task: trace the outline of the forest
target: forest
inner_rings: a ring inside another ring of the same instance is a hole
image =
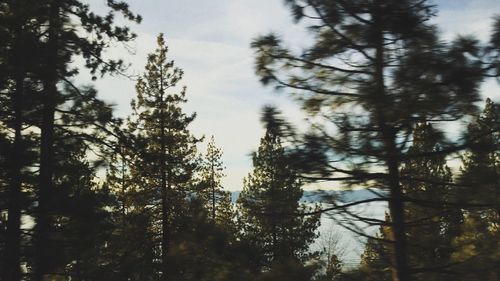
[[[291,24],[303,25],[311,39],[303,49],[289,43],[277,33],[266,33],[250,39],[256,80],[294,101],[308,118],[306,129],[301,129],[276,106],[264,106],[258,114],[264,132],[251,155],[252,171],[242,179],[243,188],[237,199],[221,184],[227,173],[217,136],[195,135],[190,128],[198,121],[197,115],[186,110],[191,92],[183,80],[184,72],[169,52],[167,37],[159,33],[139,76],[134,78],[136,97],[130,101],[130,114],[124,118],[116,116],[113,105],[105,101],[92,83],[82,85],[78,75],[86,72],[95,83],[115,74],[128,77],[129,57],[111,59],[106,55],[116,44],[133,42],[138,37],[133,28],[144,20],[123,0],[103,0],[109,12],[100,15],[84,0],[0,0],[0,281],[145,281],[149,280],[176,281],[389,281],[500,280],[500,106],[500,87],[494,96],[484,96],[482,85],[490,80],[500,84],[500,15],[491,19],[489,40],[479,40],[473,35],[459,35],[445,40],[434,21],[438,7],[426,0],[285,0],[281,8],[289,12]],[[356,265],[347,266],[341,251],[334,240],[313,248],[324,235],[317,229],[325,219],[362,241],[363,250]],[[375,203],[384,204],[385,217],[367,216],[357,208]],[[304,189],[314,183],[326,187],[316,192],[322,202],[304,202]],[[366,191],[369,196],[343,200],[333,191]]]

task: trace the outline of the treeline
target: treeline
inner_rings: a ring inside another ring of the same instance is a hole
[[[435,14],[432,6],[421,0],[319,1],[286,1],[297,21],[306,19],[315,42],[298,55],[287,48],[275,34],[259,37],[251,44],[256,54],[256,73],[264,82],[290,91],[312,117],[310,130],[300,134],[273,108],[265,108],[261,118],[267,130],[252,158],[253,170],[244,180],[244,188],[235,206],[231,202],[231,194],[220,185],[225,171],[221,152],[212,136],[203,154],[196,149],[205,138],[191,134],[189,126],[197,117],[183,111],[187,93],[182,84],[183,71],[169,59],[164,37],[158,35],[157,44],[136,84],[136,97],[131,104],[132,114],[124,120],[113,116],[112,106],[100,100],[92,85],[79,86],[74,76],[85,70],[98,80],[107,74],[126,74],[127,63],[104,56],[112,42],[126,43],[137,37],[127,27],[114,24],[116,15],[138,24],[142,18],[130,11],[126,2],[107,0],[108,14],[100,17],[80,0],[13,0],[0,2],[0,278],[7,281],[32,280],[395,280],[498,280],[500,256],[499,135],[498,106],[488,99],[482,114],[476,107],[481,83],[488,78],[500,76],[500,20],[496,19],[490,42],[482,43],[472,37],[460,37],[450,43],[439,40],[436,28],[427,22]],[[321,213],[331,214],[338,224],[367,239],[359,269],[343,273],[340,258],[332,251],[311,252]],[[326,209],[299,204],[303,184],[330,181],[343,188],[367,188],[378,196],[365,201],[339,203],[334,197]],[[377,201],[389,202],[385,220],[364,216],[350,207]],[[377,236],[369,236],[361,226],[381,227]],[[85,64],[78,70],[72,62],[80,56]],[[449,122],[464,134],[450,134]],[[448,164],[460,162],[460,169],[454,173]]]
[[[83,1],[44,1],[16,0],[0,2],[0,148],[0,259],[1,280],[238,280],[273,280],[276,276],[309,277],[320,274],[322,265],[306,266],[307,261],[320,260],[320,253],[309,253],[309,245],[316,238],[320,215],[300,217],[295,214],[310,210],[298,203],[302,195],[301,182],[286,163],[285,150],[281,145],[280,136],[269,127],[254,158],[254,171],[248,176],[236,209],[232,203],[230,193],[222,188],[221,179],[225,176],[221,153],[212,136],[205,153],[198,153],[197,146],[204,138],[193,135],[188,128],[197,115],[184,113],[182,107],[186,100],[186,88],[181,85],[183,73],[167,56],[167,47],[162,35],[158,36],[157,47],[149,56],[144,72],[136,82],[137,97],[132,101],[132,114],[124,120],[113,117],[112,106],[99,99],[92,85],[80,86],[74,78],[77,73],[87,71],[97,80],[104,75],[125,73],[127,65],[121,60],[108,60],[104,55],[111,42],[126,43],[136,37],[127,27],[115,25],[115,17],[119,14],[131,22],[141,22],[141,17],[130,12],[125,2],[107,1],[110,13],[102,17],[93,13]],[[85,63],[79,70],[72,62],[81,56]]]

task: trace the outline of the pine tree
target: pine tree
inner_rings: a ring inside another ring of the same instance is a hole
[[[454,251],[452,255],[453,261],[459,263],[455,270],[461,274],[460,280],[478,279],[483,280],[497,280],[500,276],[500,272],[497,265],[500,260],[500,235],[499,182],[500,166],[499,143],[499,135],[500,127],[498,106],[487,98],[485,107],[481,115],[476,118],[468,127],[468,137],[476,144],[463,155],[459,178],[460,187],[457,191],[456,196],[459,202],[478,204],[482,208],[468,208],[468,204],[464,204],[465,214],[465,221],[462,227],[462,234],[454,240]]]
[[[163,280],[168,280],[169,272],[174,269],[169,267],[169,256],[172,243],[172,235],[176,232],[177,215],[182,213],[186,197],[194,191],[192,181],[193,175],[198,164],[196,153],[196,144],[200,141],[191,134],[188,127],[196,115],[187,115],[182,110],[181,105],[186,102],[186,90],[184,86],[178,93],[174,92],[183,75],[183,71],[175,66],[173,62],[166,59],[167,47],[164,40],[163,35],[159,35],[157,41],[158,47],[155,52],[149,55],[145,73],[136,84],[137,100],[133,102],[133,108],[134,114],[131,119],[130,126],[134,132],[136,140],[136,155],[132,168],[132,174],[140,177],[140,185],[136,187],[152,195],[147,199],[146,204],[161,208],[154,211],[159,216],[158,221],[161,226],[161,244],[160,248],[161,256],[161,270]]]
[[[211,214],[212,221],[216,222],[219,212],[217,207],[224,198],[225,194],[221,185],[221,180],[224,176],[224,168],[221,157],[222,157],[222,151],[216,147],[214,137],[212,136],[207,146],[207,150],[200,168],[200,188],[201,190],[200,195],[206,203],[208,212]]]
[[[154,224],[155,210],[151,209],[151,194],[144,189],[145,183],[142,178],[141,169],[133,167],[143,165],[137,153],[138,144],[134,141],[133,126],[125,127],[118,123],[114,135],[113,148],[110,152],[106,176],[105,187],[114,196],[114,201],[110,206],[114,224],[112,233],[109,242],[109,259],[108,280],[148,280],[156,278],[158,269],[155,263],[157,247],[155,240],[156,231],[152,228]]]
[[[482,113],[468,128],[468,137],[474,145],[462,158],[462,164],[460,176],[460,182],[466,185],[474,186],[474,193],[464,191],[461,195],[472,199],[471,202],[484,203],[492,203],[493,206],[496,202],[490,202],[489,198],[500,198],[498,186],[499,181],[500,157],[498,152],[500,147],[500,136],[498,132],[500,126],[498,105],[496,105],[488,98],[486,101],[485,107]],[[496,211],[493,207],[492,218],[494,223],[496,216],[496,223],[500,223],[500,208],[496,207]]]
[[[302,138],[302,157],[295,157],[303,163],[303,172],[310,180],[344,182],[346,187],[361,186],[382,188],[388,191],[388,198],[376,198],[388,201],[394,237],[393,281],[407,281],[411,279],[411,269],[408,262],[408,254],[404,196],[401,181],[400,168],[404,161],[417,158],[424,154],[444,154],[462,149],[471,144],[455,138],[441,147],[440,151],[432,151],[415,154],[408,152],[414,127],[419,122],[442,122],[461,119],[475,111],[474,102],[478,100],[479,86],[485,76],[498,76],[498,32],[490,43],[482,45],[472,37],[460,37],[449,43],[441,43],[435,28],[429,21],[434,15],[433,7],[428,1],[412,0],[323,1],[305,0],[290,0],[286,2],[297,21],[304,20],[313,39],[313,43],[298,52],[286,47],[274,33],[258,38],[251,44],[256,53],[256,72],[263,83],[287,89],[299,100],[307,112],[314,116],[311,132]]]
[[[27,112],[35,110],[36,100],[33,95],[33,89],[36,82],[32,74],[37,68],[37,60],[34,49],[37,44],[36,28],[38,23],[32,18],[41,4],[31,1],[4,1],[0,8],[1,20],[2,24],[0,30],[2,41],[0,48],[0,73],[2,77],[0,83],[0,105],[1,109],[0,121],[5,127],[5,131],[8,142],[1,144],[6,150],[1,152],[7,161],[3,167],[7,173],[3,177],[8,180],[8,191],[5,195],[7,207],[6,243],[5,254],[0,257],[1,262],[6,269],[2,271],[1,277],[5,280],[21,280],[20,268],[21,254],[21,242],[23,238],[21,232],[21,214],[27,209],[26,190],[22,188],[26,183],[26,168],[32,164],[34,160],[33,155],[28,154],[32,136],[25,130],[34,123],[29,121]]]
[[[409,241],[409,258],[412,267],[417,269],[421,272],[418,276],[419,280],[439,280],[443,277],[438,268],[447,269],[451,264],[450,258],[452,251],[452,242],[460,233],[460,229],[463,219],[461,210],[454,207],[446,207],[446,202],[454,202],[454,188],[451,171],[447,165],[444,155],[435,155],[430,157],[422,157],[405,162],[401,169],[402,185],[405,198],[409,201],[405,211],[408,225],[407,234]],[[408,152],[416,154],[435,151],[439,151],[439,142],[441,138],[431,124],[417,124],[413,136],[413,143]],[[428,205],[429,202],[443,202],[444,206]],[[427,274],[426,270],[437,269]]]
[[[303,193],[300,180],[296,176],[287,163],[288,159],[285,150],[281,144],[280,137],[274,129],[268,128],[265,135],[261,140],[258,151],[253,156],[253,171],[245,178],[243,191],[238,199],[238,208],[242,225],[242,236],[260,252],[258,264],[261,268],[269,270],[274,266],[283,265],[289,262],[305,262],[309,257],[309,246],[316,237],[316,229],[319,224],[319,216],[303,217],[299,214],[311,209],[299,204]]]
[[[216,224],[222,229],[234,237],[237,233],[236,214],[232,200],[232,196],[230,191],[221,191],[216,216]]]
[[[126,19],[139,22],[140,18],[130,12],[126,3],[112,0],[106,2],[111,10],[107,16],[99,16],[89,10],[89,6],[79,1],[66,1],[46,0],[40,2],[41,8],[36,17],[41,24],[39,37],[40,41],[39,47],[40,63],[44,70],[37,73],[43,87],[42,93],[40,115],[40,166],[37,199],[38,206],[36,214],[36,224],[34,240],[36,245],[34,264],[34,280],[39,281],[43,280],[44,276],[52,272],[52,258],[50,248],[57,241],[51,241],[50,229],[52,224],[50,194],[54,187],[54,163],[56,151],[55,144],[58,111],[63,103],[68,102],[58,88],[63,84],[80,92],[71,82],[71,77],[77,73],[76,69],[71,69],[69,65],[74,55],[81,55],[85,60],[85,65],[94,77],[98,73],[103,74],[121,70],[123,65],[122,60],[104,60],[103,53],[110,41],[117,41],[124,42],[132,40],[135,36],[128,28],[114,26],[114,12],[122,13]],[[75,116],[79,116],[78,112],[66,113]],[[80,134],[72,135],[85,135],[81,129]],[[75,25],[82,28],[73,28]],[[88,120],[84,120],[87,126]]]

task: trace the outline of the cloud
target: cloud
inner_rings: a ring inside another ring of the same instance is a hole
[[[263,134],[263,130],[259,120],[259,114],[263,104],[279,104],[281,109],[296,119],[300,114],[298,107],[285,97],[274,94],[271,89],[266,89],[261,86],[253,72],[253,62],[252,53],[249,48],[225,43],[169,37],[166,41],[169,47],[169,58],[174,60],[177,66],[185,70],[185,76],[180,85],[186,85],[188,102],[185,106],[185,112],[197,112],[197,118],[190,127],[196,136],[205,136],[215,135],[217,143],[224,151],[223,159],[227,168],[226,174],[228,175],[223,184],[234,191],[242,188],[242,178],[250,171],[251,165],[249,154],[258,147],[260,138]],[[115,76],[97,80],[95,84],[101,98],[116,105],[116,112],[119,116],[124,117],[130,114],[130,100],[135,97],[135,81],[123,76]],[[134,51],[134,55],[121,45],[117,45],[108,52],[108,56],[125,58],[132,66],[127,73],[136,75],[142,73],[147,59],[147,54],[152,52],[156,47],[156,34],[146,33],[140,33],[136,41],[130,45]],[[90,82],[90,76],[82,73],[78,79],[79,82]]]
[[[445,39],[450,40],[454,38],[458,35],[472,35],[485,42],[489,37],[493,21],[492,20],[494,15],[500,11],[500,2],[496,0],[477,0],[473,1],[457,0],[454,1],[441,0],[437,1],[438,13],[437,17],[432,20],[440,29],[443,33]]]
[[[264,104],[276,104],[293,123],[299,123],[305,116],[288,97],[274,93],[272,89],[262,87],[253,72],[253,54],[248,45],[255,36],[272,31],[282,35],[283,39],[291,46],[299,46],[307,43],[310,38],[303,26],[293,24],[287,8],[282,5],[282,1],[256,0],[214,0],[210,1],[188,0],[178,1],[149,0],[145,1],[130,1],[132,10],[137,12],[145,18],[143,24],[133,28],[139,35],[138,39],[129,45],[136,53],[132,55],[119,43],[108,52],[109,56],[124,58],[133,65],[129,72],[136,75],[142,72],[146,63],[147,54],[154,51],[158,32],[165,33],[170,58],[175,60],[177,66],[185,70],[185,76],[181,84],[188,86],[187,94],[188,102],[185,107],[186,112],[197,112],[198,118],[192,123],[192,129],[195,135],[215,135],[217,145],[223,149],[227,177],[222,184],[231,190],[241,189],[242,179],[251,169],[251,160],[248,154],[257,148],[263,132],[259,119],[260,110]],[[433,21],[441,27],[448,40],[458,33],[473,33],[483,39],[487,37],[491,20],[492,11],[498,11],[499,5],[496,1],[472,1],[456,0],[451,5],[449,1],[441,0],[437,2],[440,10],[439,17]],[[135,96],[134,81],[120,76],[97,80],[96,85],[102,98],[116,104],[116,111],[119,116],[125,116],[130,113],[130,100]],[[487,83],[483,89],[490,95],[498,95],[498,84]],[[88,0],[98,11],[103,11],[102,0]],[[82,74],[78,81],[90,81],[89,77]]]

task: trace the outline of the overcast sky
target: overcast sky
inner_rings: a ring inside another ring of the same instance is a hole
[[[133,54],[118,44],[112,48],[109,55],[122,57],[133,65],[129,72],[136,74],[141,73],[146,62],[146,55],[154,50],[156,42],[155,36],[164,32],[169,50],[169,58],[175,60],[176,65],[186,71],[182,84],[187,86],[188,104],[184,107],[187,112],[197,112],[198,118],[192,123],[191,130],[197,136],[207,136],[214,135],[217,145],[223,149],[227,176],[223,182],[224,187],[229,190],[240,190],[242,186],[242,179],[251,169],[250,153],[257,148],[263,129],[259,122],[260,110],[264,104],[275,104],[292,120],[299,122],[302,117],[297,104],[293,103],[284,93],[275,93],[272,88],[261,86],[253,71],[253,53],[249,46],[254,37],[272,31],[278,33],[291,45],[299,46],[307,40],[307,35],[302,27],[293,24],[287,8],[283,6],[283,0],[129,0],[131,9],[143,17],[143,24],[130,26],[138,35],[138,39],[129,45]],[[444,33],[446,39],[452,38],[457,34],[473,34],[484,40],[488,35],[494,14],[500,14],[500,0],[442,0],[435,2],[440,10],[438,16],[434,21]],[[96,82],[101,98],[116,105],[115,109],[118,116],[125,117],[130,113],[130,100],[135,97],[134,82],[126,77],[107,77]],[[490,81],[484,85],[484,96],[488,96],[497,101],[500,100],[500,88],[496,82]],[[97,12],[103,11],[105,0],[87,0]],[[80,75],[78,83],[86,83],[89,79],[84,75]]]

